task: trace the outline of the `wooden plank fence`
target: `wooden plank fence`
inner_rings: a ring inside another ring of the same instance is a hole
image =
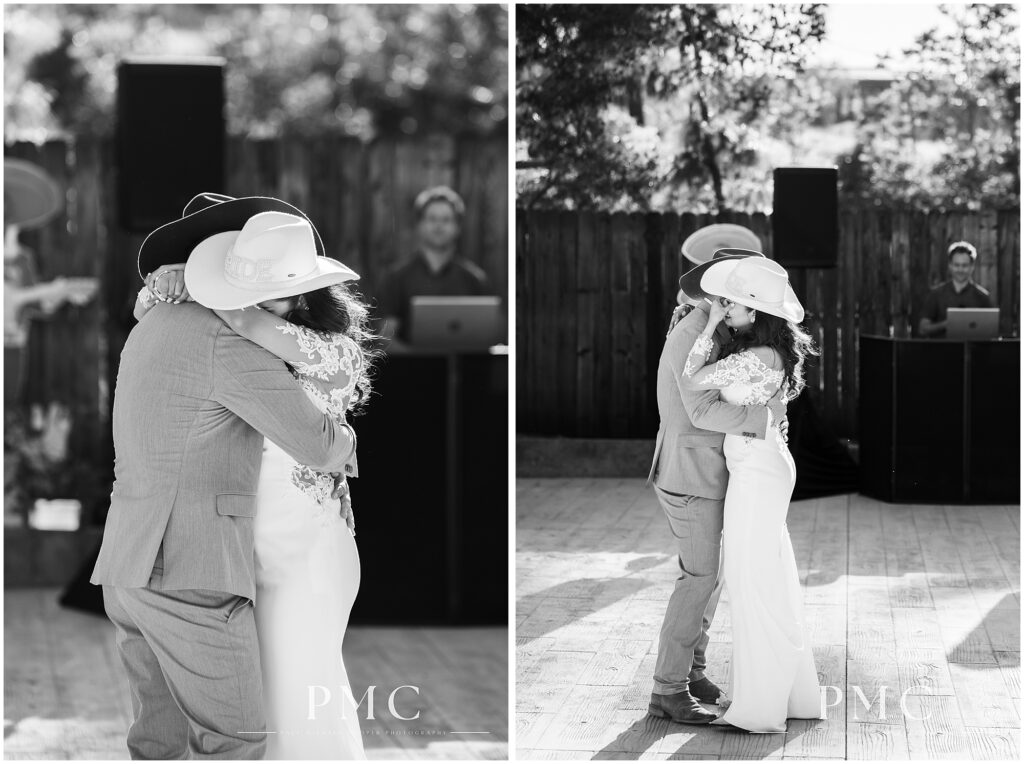
[[[656,370],[670,313],[675,304],[678,276],[685,270],[680,245],[694,230],[719,221],[747,226],[761,239],[766,255],[772,256],[771,220],[765,214],[693,215],[529,211],[518,210],[516,219],[517,339],[517,429],[522,434],[606,438],[652,438],[657,431]],[[843,208],[840,213],[839,259],[836,268],[790,268],[791,281],[807,312],[805,322],[822,354],[807,365],[808,388],[819,411],[841,436],[856,437],[858,386],[857,335],[863,333],[908,337],[914,334],[929,287],[946,278],[946,247],[958,238],[974,242],[980,252],[974,278],[991,292],[1001,310],[1001,334],[1019,337],[1020,289],[1020,214],[1018,209],[974,213],[863,208]]]
[[[415,251],[414,198],[423,189],[434,184],[449,184],[466,199],[461,246],[462,254],[485,269],[503,295],[508,293],[508,152],[506,138],[433,136],[414,139],[380,139],[367,145],[346,137],[271,140],[227,139],[226,189],[195,189],[238,195],[269,195],[283,198],[304,210],[319,228],[328,255],[344,261],[362,275],[359,287],[371,300],[384,269]],[[101,279],[101,298],[86,307],[63,307],[52,320],[35,322],[31,333],[28,374],[30,402],[59,401],[70,406],[74,423],[69,445],[75,458],[95,461],[99,469],[113,469],[108,416],[121,349],[135,321],[130,313],[141,282],[136,271],[137,251],[146,234],[127,233],[118,225],[113,141],[78,140],[6,144],[4,154],[39,164],[66,189],[66,212],[43,228],[22,234],[22,241],[35,252],[42,281],[58,276],[89,276]]]

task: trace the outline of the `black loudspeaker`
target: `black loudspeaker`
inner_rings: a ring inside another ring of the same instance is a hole
[[[772,223],[774,259],[783,266],[818,267],[836,267],[838,252],[838,225],[837,168],[827,168],[778,168],[774,170],[774,185]]]
[[[200,192],[223,192],[225,181],[224,155],[225,136],[223,60],[205,59],[166,61],[159,59],[132,59],[121,62],[118,69],[116,145],[118,206],[120,226],[131,232],[148,232],[178,217],[187,202]]]

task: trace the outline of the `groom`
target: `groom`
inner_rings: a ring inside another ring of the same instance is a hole
[[[700,275],[717,261],[763,255],[749,250],[720,248],[711,259],[680,277],[680,289],[697,303],[669,331],[658,366],[657,391],[660,425],[648,484],[652,483],[676,541],[680,573],[669,601],[661,632],[649,713],[681,723],[705,724],[717,717],[697,702],[717,703],[721,690],[705,676],[705,651],[709,641],[708,631],[721,594],[721,540],[724,518],[724,500],[728,478],[723,446],[725,432],[764,439],[770,421],[784,421],[786,407],[778,395],[765,406],[739,406],[720,401],[718,389],[697,390],[682,373],[690,349],[708,323],[709,304],[700,288]],[[722,322],[715,331],[709,363],[715,362],[731,336]],[[714,431],[695,427],[690,416],[708,410]]]
[[[263,759],[266,739],[260,660],[254,617],[255,582],[253,537],[257,484],[265,435],[302,464],[327,472],[341,472],[354,447],[354,433],[317,409],[278,358],[234,333],[211,311],[188,301],[176,306],[156,305],[131,332],[122,352],[113,409],[115,480],[101,548],[91,582],[103,585],[104,606],[116,629],[116,643],[129,679],[134,719],[126,739],[132,759]],[[303,214],[280,200],[258,197],[239,199],[204,193],[190,201],[181,218],[150,233],[139,252],[140,274],[165,264],[185,261],[197,243],[214,234],[239,230],[251,215],[270,210]]]

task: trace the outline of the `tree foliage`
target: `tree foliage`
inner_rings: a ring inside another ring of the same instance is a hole
[[[905,203],[928,207],[938,206],[977,209],[983,206],[1018,206],[1020,193],[1020,51],[1017,10],[1012,4],[939,6],[951,22],[945,32],[936,27],[925,32],[902,54],[898,65],[908,73],[873,100],[859,127],[858,146],[842,159],[841,188],[847,198],[868,200],[877,204]],[[894,67],[895,61],[883,59],[882,63]]]
[[[43,137],[54,132],[103,135],[113,130],[117,63],[127,55],[212,55],[226,58],[226,86],[229,133],[262,136],[342,132],[367,139],[378,133],[457,132],[494,132],[507,125],[507,10],[501,5],[28,5],[5,6],[5,114],[8,137]]]
[[[821,5],[530,5],[517,7],[517,137],[537,169],[522,175],[521,194],[526,204],[586,207],[649,206],[654,193],[667,189],[690,189],[701,202],[718,211],[730,206],[730,187],[744,166],[753,163],[762,132],[779,128],[778,112],[771,109],[781,80],[791,79],[802,70],[811,45],[825,34]],[[677,147],[666,156],[664,131],[645,126],[647,107],[672,102],[676,121],[668,138]]]

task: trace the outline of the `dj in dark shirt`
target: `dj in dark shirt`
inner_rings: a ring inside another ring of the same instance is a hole
[[[988,291],[973,282],[972,276],[977,255],[975,248],[967,242],[956,242],[949,247],[949,268],[951,279],[940,284],[931,290],[925,300],[919,327],[922,337],[942,338],[946,336],[947,312],[949,308],[988,308],[995,307]]]
[[[412,258],[392,268],[386,273],[376,294],[379,312],[383,319],[381,334],[391,342],[390,351],[400,351],[409,340],[411,334],[410,317],[410,303],[414,296],[469,296],[494,294],[485,272],[475,264],[456,256],[456,248],[465,208],[462,198],[450,188],[440,186],[423,191],[415,201],[419,249]]]
[[[391,320],[396,320],[395,337],[404,342],[409,342],[410,328],[410,303],[413,296],[438,296],[487,295],[494,294],[485,272],[473,263],[459,258],[453,258],[445,262],[435,271],[422,252],[417,252],[412,258],[388,271],[377,294],[380,313]]]

